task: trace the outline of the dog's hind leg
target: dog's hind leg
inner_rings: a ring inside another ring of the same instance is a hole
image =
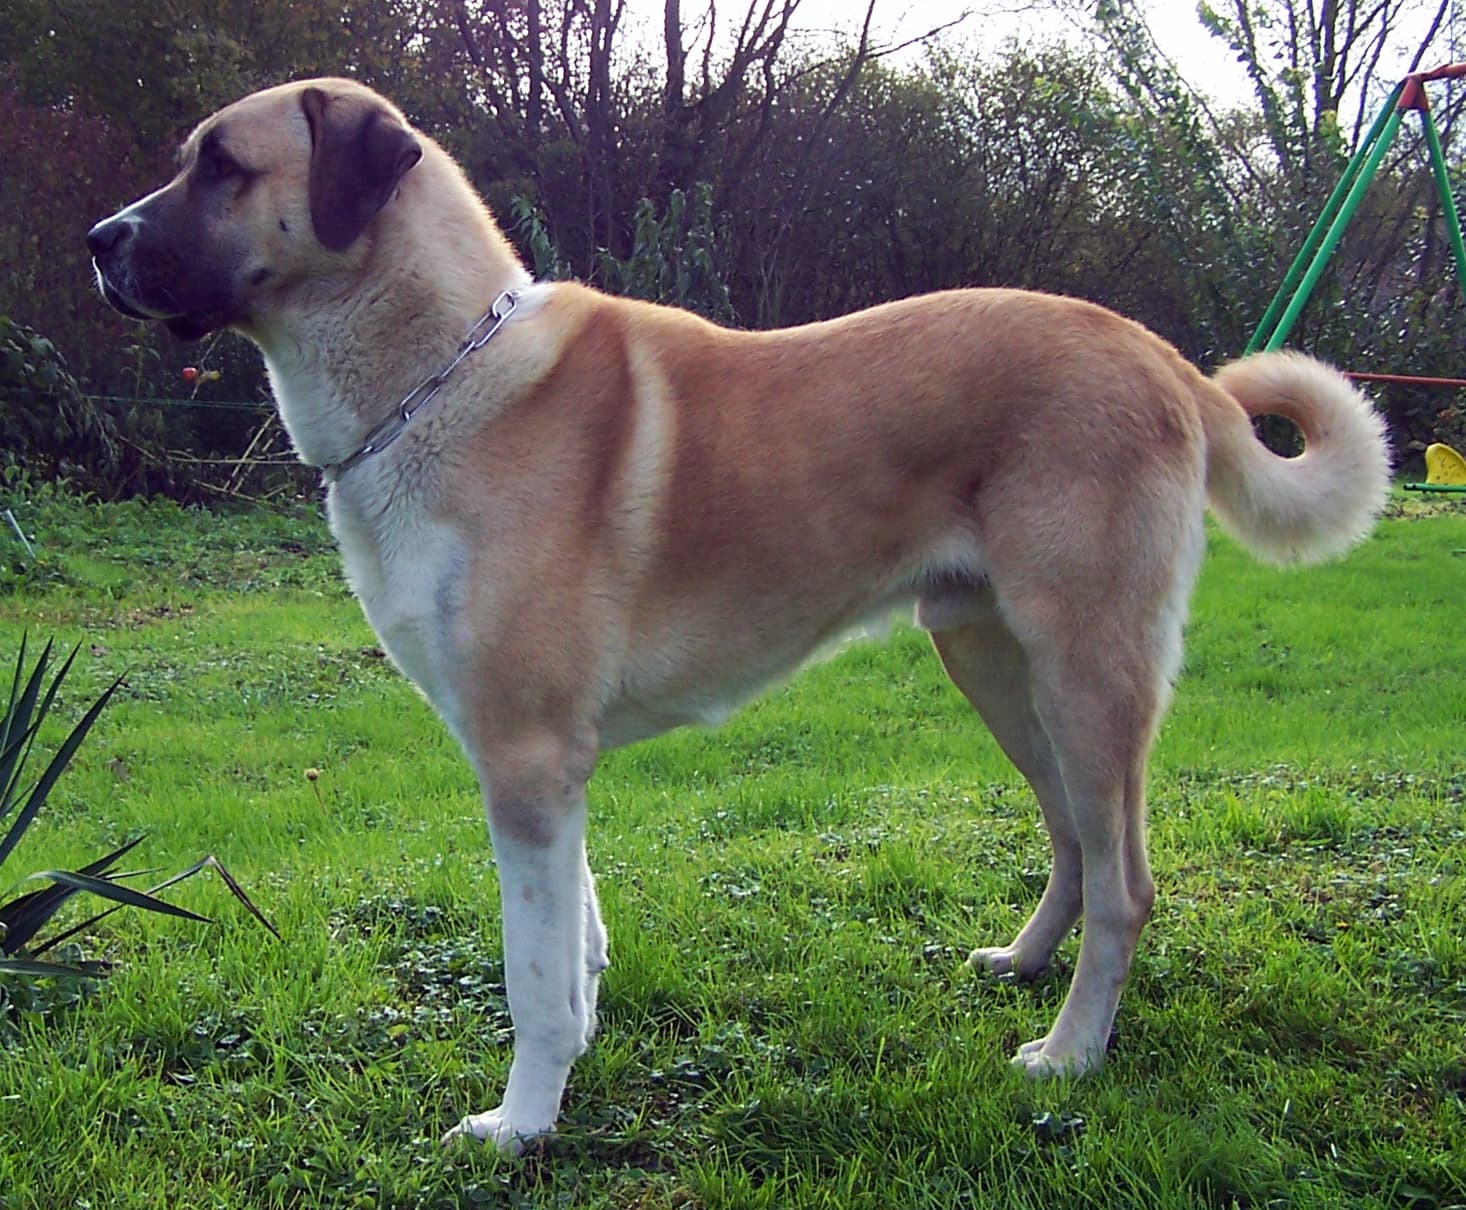
[[[1095,498],[1094,485],[1069,499],[1055,499],[1052,483],[1040,476],[992,486],[1009,521],[985,525],[985,570],[994,606],[986,616],[962,619],[934,636],[941,656],[1036,790],[1050,831],[1055,861],[1048,887],[1033,918],[1010,947],[977,954],[977,960],[993,968],[1034,969],[1082,911],[1084,922],[1079,957],[1069,993],[1048,1034],[1020,1047],[1014,1061],[1031,1075],[1080,1074],[1100,1064],[1136,946],[1156,894],[1146,858],[1145,766],[1179,663],[1185,609],[1204,544],[1199,507],[1200,463],[1194,452],[1168,461],[1166,471],[1136,478]]]
[[[1146,854],[1145,766],[1179,663],[1184,612],[1203,541],[1199,523],[1158,535],[1147,561],[1137,554],[1113,562],[1128,569],[1103,599],[1066,594],[1049,569],[1014,581],[1003,601],[1003,615],[1023,648],[1029,672],[1033,708],[1057,765],[1082,863],[1083,937],[1071,989],[1048,1035],[1022,1046],[1014,1060],[1031,1074],[1080,1073],[1100,1064],[1140,933],[1149,917],[1155,894]]]
[[[1034,913],[1008,945],[973,950],[969,963],[997,974],[1011,973],[1028,980],[1041,972],[1082,911],[1082,866],[1081,849],[1056,756],[1035,710],[1027,655],[997,610],[990,593],[975,594],[955,627],[934,631],[931,639],[948,674],[978,712],[1004,752],[1031,785],[1040,806],[1052,847],[1052,863],[1046,886]]]
[[[1144,765],[1161,706],[1160,695],[1144,671],[1136,677],[1123,661],[1123,636],[1094,636],[1095,649],[1108,652],[1104,659],[1072,650],[1041,661],[1035,669],[1034,698],[1040,719],[1053,744],[1081,851],[1084,924],[1080,953],[1070,991],[1048,1035],[1022,1046],[1014,1060],[1032,1074],[1080,1074],[1100,1064],[1139,936],[1150,914],[1155,893],[1145,854]]]

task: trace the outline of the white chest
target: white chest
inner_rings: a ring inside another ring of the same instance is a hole
[[[455,526],[400,507],[369,517],[340,488],[333,490],[328,507],[330,523],[341,550],[348,581],[390,659],[420,689],[460,739],[465,737],[455,654],[465,592],[466,544]]]

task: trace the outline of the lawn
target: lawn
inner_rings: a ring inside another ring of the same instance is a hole
[[[1366,547],[1336,565],[1287,573],[1260,567],[1215,535],[1192,612],[1186,669],[1151,768],[1152,852],[1160,896],[1119,1012],[1108,1066],[1087,1081],[1030,1084],[1008,1069],[1013,1047],[1045,1029],[1066,987],[1077,944],[1034,986],[979,976],[962,964],[972,946],[1006,940],[1038,899],[1047,852],[1035,805],[913,629],[843,651],[711,732],[686,731],[606,756],[593,782],[591,851],[613,944],[598,1042],[573,1071],[559,1134],[518,1159],[436,1140],[460,1115],[496,1104],[509,1056],[493,869],[477,791],[456,748],[412,689],[389,668],[343,585],[318,511],[213,516],[164,505],[107,505],[1,490],[43,557],[35,568],[0,528],[0,667],[12,664],[22,633],[82,646],[52,731],[62,730],[120,672],[127,680],[3,874],[81,864],[142,831],[137,857],[165,872],[215,853],[284,934],[276,943],[214,882],[198,878],[168,893],[214,925],[123,912],[107,918],[84,943],[118,969],[79,1000],[12,980],[0,1016],[0,1208],[409,1206],[640,1207],[1404,1207],[1466,1207],[1466,556],[1466,508],[1399,502]]]

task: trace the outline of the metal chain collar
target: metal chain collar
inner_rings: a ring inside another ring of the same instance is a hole
[[[517,308],[519,297],[518,291],[506,290],[498,295],[490,307],[471,327],[456,353],[443,369],[423,380],[402,399],[392,415],[369,431],[364,442],[355,452],[339,463],[324,464],[320,468],[327,483],[332,483],[364,459],[386,448],[399,436],[416,413],[435,396],[465,359],[492,339]]]

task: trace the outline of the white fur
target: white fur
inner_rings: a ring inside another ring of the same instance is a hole
[[[516,1045],[502,1104],[491,1111],[465,1117],[444,1141],[463,1133],[511,1150],[520,1138],[552,1131],[572,1063],[585,1049],[595,1029],[596,980],[604,964],[604,939],[584,851],[585,808],[583,803],[563,819],[559,834],[547,845],[529,845],[491,826],[502,897],[506,987],[516,1031]],[[588,932],[593,945],[598,936],[600,953],[588,955]]]
[[[1258,557],[1281,563],[1321,561],[1350,549],[1370,531],[1388,495],[1390,471],[1384,421],[1363,393],[1330,367],[1292,350],[1261,354],[1224,366],[1213,379],[1252,417],[1276,414],[1295,422],[1305,438],[1305,451],[1296,459],[1279,458],[1254,439],[1250,425],[1234,424],[1217,438],[1231,456],[1211,461],[1207,487],[1210,506],[1220,525]]]

